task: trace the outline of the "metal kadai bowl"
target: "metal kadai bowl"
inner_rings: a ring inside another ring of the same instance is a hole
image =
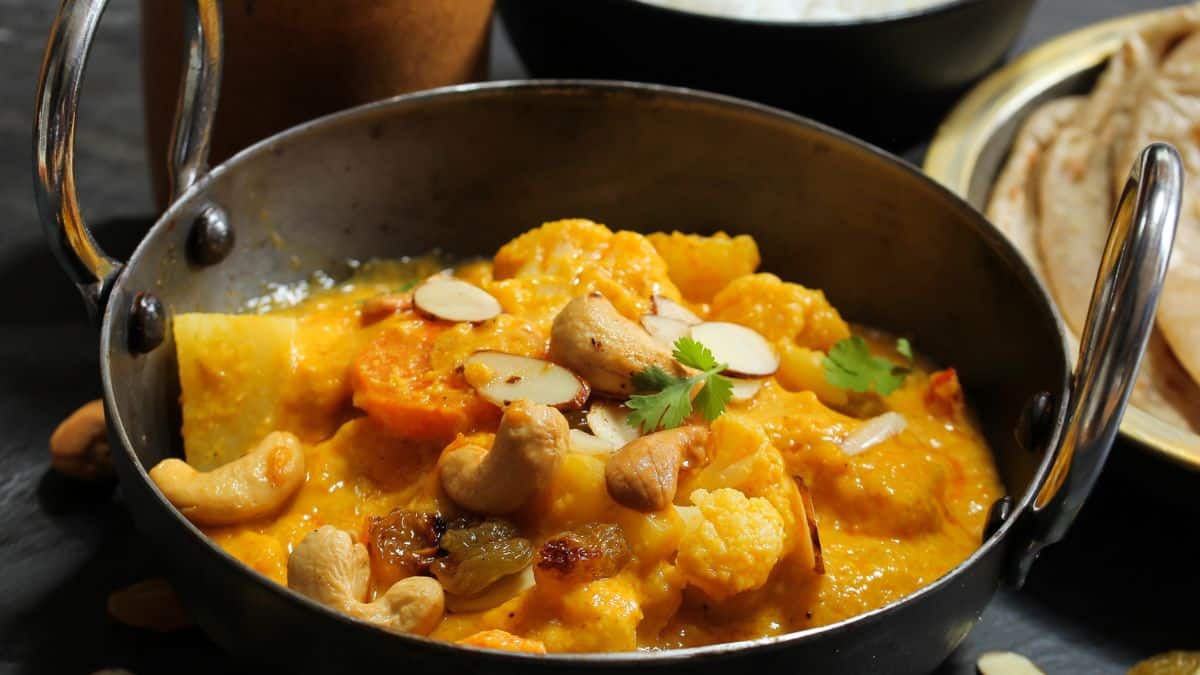
[[[105,0],[65,0],[51,32],[38,92],[35,138],[36,195],[50,244],[100,322],[101,368],[108,421],[124,499],[149,544],[159,549],[183,602],[210,637],[242,662],[285,672],[358,673],[389,664],[427,673],[507,673],[652,670],[657,673],[727,672],[802,667],[811,672],[925,672],[937,665],[967,635],[1000,582],[1020,583],[1041,548],[1061,538],[1095,480],[1111,445],[1152,320],[1178,213],[1182,175],[1177,155],[1165,145],[1149,148],[1136,166],[1106,255],[1078,368],[1073,373],[1053,305],[1014,249],[969,205],[901,161],[852,138],[794,115],[729,98],[669,88],[625,83],[564,81],[501,83],[455,87],[390,99],[319,119],[265,140],[210,170],[205,161],[219,78],[221,17],[215,0],[188,0],[188,67],[173,147],[177,196],[128,261],[118,263],[99,250],[80,217],[73,180],[74,124],[85,61]],[[956,365],[1011,496],[996,502],[980,548],[953,570],[907,598],[846,621],[789,635],[673,651],[533,656],[485,650],[392,633],[341,615],[270,581],[224,553],[168,503],[147,476],[146,468],[181,452],[176,364],[170,317],[180,312],[233,312],[270,282],[293,283],[315,270],[338,270],[346,260],[422,253],[437,247],[465,255],[482,254],[543,220],[578,215],[641,231],[675,228],[704,233],[723,227],[752,235],[760,242],[765,269],[824,291],[849,318],[910,335],[936,359]]]
[[[1109,59],[1132,33],[1160,18],[1162,11],[1151,11],[1103,22],[1061,36],[1032,51],[983,81],[963,99],[942,124],[930,147],[924,166],[925,172],[981,210],[985,208],[996,179],[1003,168],[1016,135],[1027,118],[1042,104],[1058,98],[1089,93]],[[1121,434],[1153,454],[1167,459],[1176,466],[1200,473],[1200,435],[1189,429],[1167,423],[1135,406],[1130,406],[1120,426]]]

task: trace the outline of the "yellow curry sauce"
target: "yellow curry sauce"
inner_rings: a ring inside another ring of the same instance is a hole
[[[434,261],[374,264],[345,283],[312,290],[299,302],[253,315],[188,314],[176,318],[185,447],[190,464],[206,470],[238,457],[271,430],[290,430],[306,445],[307,481],[273,518],[205,531],[228,552],[271,579],[286,585],[288,553],[313,529],[331,524],[367,542],[370,518],[398,510],[455,512],[436,479],[438,458],[447,446],[471,440],[489,448],[502,411],[478,396],[465,380],[462,362],[479,348],[545,358],[553,317],[573,298],[597,290],[630,320],[650,311],[655,293],[681,301],[703,318],[745,324],[770,340],[780,357],[780,368],[749,401],[731,403],[711,425],[706,462],[683,470],[675,505],[700,507],[643,513],[617,504],[606,490],[604,456],[571,452],[560,462],[547,488],[508,518],[535,547],[563,531],[598,523],[619,525],[632,555],[616,575],[563,588],[534,585],[490,610],[447,613],[431,636],[499,648],[581,652],[674,648],[775,635],[835,622],[888,604],[930,583],[963,560],[978,546],[989,505],[1004,493],[989,450],[965,409],[953,370],[931,373],[919,363],[900,388],[886,397],[849,393],[827,383],[821,366],[826,351],[851,331],[822,293],[756,271],[758,248],[748,236],[617,233],[585,220],[548,223],[505,244],[492,261],[465,263],[453,272],[499,299],[505,313],[479,324],[436,321],[402,310],[373,322],[362,321],[363,302],[438,271]],[[838,445],[870,416],[895,410],[908,421],[903,432],[851,456]],[[824,575],[794,553],[808,535],[797,478],[810,488],[823,549]],[[864,333],[876,354],[899,358],[880,334]],[[379,578],[372,578],[372,595],[388,590]]]

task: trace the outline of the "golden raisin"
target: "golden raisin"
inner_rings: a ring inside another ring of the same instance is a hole
[[[386,587],[403,578],[426,573],[438,555],[438,544],[446,526],[440,514],[397,510],[383,517],[374,517],[369,520],[368,533],[368,546],[372,565],[373,577],[380,586]]]
[[[535,574],[539,584],[580,584],[616,575],[628,561],[631,555],[630,547],[618,525],[592,523],[578,529],[562,533],[544,543],[538,552]]]
[[[429,567],[448,593],[460,596],[471,596],[479,594],[500,579],[525,569],[534,557],[531,543],[522,537],[514,525],[500,518],[490,518],[480,523],[460,522],[452,523],[441,537],[440,548],[443,555]]]
[[[1172,651],[1151,657],[1136,664],[1128,671],[1128,675],[1193,675],[1200,671],[1200,652]]]

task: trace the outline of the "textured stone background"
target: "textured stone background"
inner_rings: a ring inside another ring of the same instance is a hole
[[[0,0],[0,289],[8,311],[0,313],[0,673],[87,673],[103,667],[126,667],[137,673],[221,673],[235,669],[197,630],[158,636],[119,626],[105,618],[104,601],[110,590],[157,573],[156,563],[136,535],[118,497],[107,490],[79,490],[47,472],[46,440],[55,423],[76,406],[99,395],[95,332],[85,321],[83,306],[44,246],[31,193],[30,133],[34,91],[43,43],[56,6],[53,0]],[[1139,658],[1170,648],[1200,648],[1200,626],[1194,610],[1200,600],[1200,574],[1182,536],[1195,538],[1197,507],[1185,501],[1200,481],[1147,458],[1134,448],[1117,447],[1114,460],[1075,529],[1064,543],[1044,554],[1025,591],[1002,590],[966,642],[941,669],[946,673],[972,673],[976,655],[991,649],[1013,649],[1034,657],[1048,673],[1119,673]],[[78,139],[78,186],[84,213],[111,252],[120,256],[130,249],[151,206],[142,136],[136,0],[112,0],[99,34],[85,84]],[[1159,0],[1041,0],[1017,48],[1023,50],[1065,30],[1106,17],[1170,4]],[[521,70],[502,35],[495,41],[494,76],[520,76]]]

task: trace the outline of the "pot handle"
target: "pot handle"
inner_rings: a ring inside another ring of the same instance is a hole
[[[1123,416],[1150,333],[1168,265],[1180,211],[1184,178],[1180,157],[1172,146],[1157,142],[1144,149],[1135,164],[1118,203],[1096,281],[1080,345],[1079,359],[1071,380],[1063,428],[1057,437],[1054,459],[1031,504],[1016,525],[1023,534],[1023,547],[1015,552],[1012,580],[1020,586],[1041,549],[1062,539],[1101,472]]]
[[[40,218],[51,247],[63,268],[81,291],[94,317],[101,314],[108,294],[123,265],[102,251],[80,216],[74,172],[75,127],[82,77],[96,29],[108,0],[63,0],[51,29],[44,56],[37,92],[34,135],[35,193]],[[177,196],[205,174],[219,90],[221,50],[220,0],[188,0],[185,4],[186,63],[172,132],[170,168],[173,188]]]

